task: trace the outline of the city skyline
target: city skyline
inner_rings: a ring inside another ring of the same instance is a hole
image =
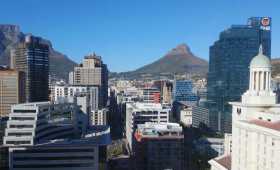
[[[278,32],[280,25],[277,21],[278,16],[277,11],[278,1],[272,1],[263,5],[263,1],[254,1],[254,8],[252,8],[252,2],[235,1],[230,2],[226,1],[197,2],[175,1],[177,3],[165,1],[156,1],[150,2],[146,1],[136,2],[124,1],[84,1],[84,4],[65,1],[59,1],[37,2],[32,0],[22,2],[11,1],[3,3],[0,16],[1,23],[19,25],[24,33],[32,33],[36,36],[40,36],[51,41],[55,49],[63,53],[76,62],[80,61],[84,56],[90,53],[95,52],[103,58],[104,62],[108,64],[109,71],[126,71],[135,69],[158,59],[171,49],[179,44],[184,43],[188,44],[195,55],[208,60],[209,58],[209,46],[218,39],[220,31],[228,28],[233,24],[244,24],[245,19],[254,16],[268,16],[272,17],[272,59],[280,55],[280,50],[276,47],[279,43],[280,35]],[[7,11],[9,6],[13,7],[13,13]]]

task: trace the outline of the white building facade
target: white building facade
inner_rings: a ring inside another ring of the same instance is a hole
[[[11,111],[5,132],[5,137],[4,135],[3,142],[4,146],[30,146],[42,141],[50,140],[68,136],[73,136],[78,133],[75,118],[76,113],[77,109],[75,105],[71,104],[52,104],[48,102],[39,102],[35,103],[30,103],[13,105]]]
[[[214,159],[208,162],[211,164],[211,170],[278,170],[280,166],[280,104],[277,104],[277,99],[271,88],[271,67],[270,60],[263,54],[261,46],[259,53],[256,57],[254,57],[250,64],[250,80],[249,89],[243,94],[241,102],[232,102],[233,109],[232,114],[232,118],[233,122],[232,127],[232,150],[231,154],[226,155]]]
[[[185,108],[180,111],[180,122],[184,124],[184,126],[192,126],[192,107],[187,107],[189,108]]]
[[[99,88],[96,86],[78,86],[74,85],[70,86],[66,85],[57,85],[53,88],[55,89],[54,99],[55,97],[55,102],[58,103],[73,102],[74,100],[75,95],[79,93],[89,93],[89,103],[92,111],[93,110],[97,110],[99,106],[99,99],[100,101],[99,94]]]
[[[91,118],[90,122],[91,126],[102,125],[108,125],[108,120],[107,122],[109,111],[108,113],[108,109],[107,109],[103,108],[105,109],[96,110],[92,110],[91,113],[90,120]]]

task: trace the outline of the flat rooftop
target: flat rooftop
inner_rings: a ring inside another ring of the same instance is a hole
[[[182,133],[183,129],[182,128],[179,124],[175,123],[155,123],[147,122],[144,124],[138,124],[138,127],[135,134],[136,139],[139,141],[143,138],[183,138],[183,134]]]

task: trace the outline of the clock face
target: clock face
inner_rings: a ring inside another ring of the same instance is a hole
[[[270,24],[270,19],[267,17],[263,18],[262,18],[261,22],[262,26],[269,26]]]

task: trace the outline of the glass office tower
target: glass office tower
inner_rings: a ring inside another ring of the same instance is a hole
[[[260,44],[262,44],[265,55],[271,57],[271,18],[267,17],[253,17],[248,19],[248,23],[245,25],[234,25],[220,33],[219,39],[210,47],[209,72],[208,75],[208,83],[207,87],[208,93],[207,100],[213,104],[210,105],[218,111],[214,113],[210,113],[210,120],[212,120],[212,124],[217,125],[213,129],[223,132],[231,132],[231,108],[228,102],[233,101],[240,101],[242,95],[248,87],[249,81],[249,64],[251,60],[258,52]]]
[[[48,101],[49,95],[49,87],[48,89],[49,83],[49,45],[44,40],[39,37],[36,37],[31,35],[27,35],[24,42],[20,43],[12,50],[11,55],[11,68],[15,69],[15,70],[23,72],[25,76],[25,94],[26,98],[25,102],[31,102]]]

